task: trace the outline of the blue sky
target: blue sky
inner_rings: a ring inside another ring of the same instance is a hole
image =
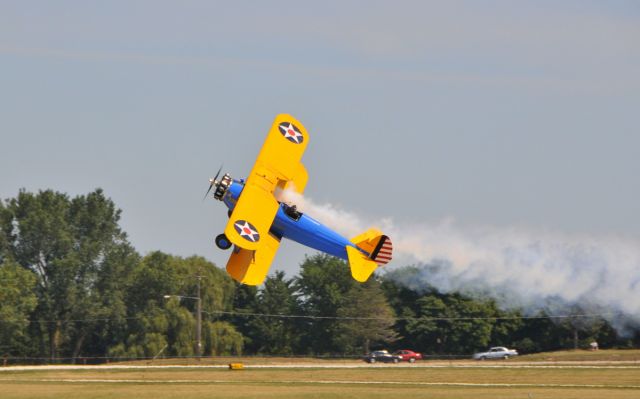
[[[313,3],[277,1],[263,2],[64,1],[50,2],[0,1],[0,198],[14,197],[22,187],[32,191],[49,188],[77,195],[102,187],[123,211],[122,225],[142,254],[156,249],[179,255],[199,254],[223,266],[227,255],[213,247],[213,239],[223,228],[227,218],[221,204],[201,200],[210,178],[222,163],[235,178],[247,174],[276,113],[291,113],[305,124],[311,139],[304,158],[310,177],[306,194],[318,203],[330,203],[370,220],[390,218],[400,225],[430,225],[453,219],[458,225],[622,237],[636,244],[640,239],[640,131],[640,5],[633,1],[498,2],[348,1]],[[274,266],[293,273],[307,250],[294,244],[284,244]]]

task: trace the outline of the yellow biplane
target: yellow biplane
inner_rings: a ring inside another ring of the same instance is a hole
[[[309,175],[300,160],[309,141],[308,133],[302,124],[290,115],[282,114],[277,116],[268,134],[265,142],[247,179],[234,180],[228,173],[218,180],[220,169],[211,182],[205,198],[214,187],[213,197],[228,206],[229,221],[223,233],[215,238],[216,246],[224,250],[234,246],[226,267],[228,273],[238,282],[250,285],[260,285],[265,278],[282,239],[286,238],[348,261],[353,278],[361,282],[366,281],[376,268],[389,262],[392,256],[392,244],[390,238],[373,228],[349,240],[307,215],[298,211],[295,204],[278,201],[276,194],[290,189],[299,194],[303,194]]]

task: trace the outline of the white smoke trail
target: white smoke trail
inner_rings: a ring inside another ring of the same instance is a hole
[[[394,265],[423,264],[406,284],[416,288],[432,286],[443,292],[466,292],[489,291],[505,305],[533,309],[551,299],[585,307],[596,306],[625,314],[636,321],[640,321],[640,242],[627,238],[608,236],[573,235],[547,231],[537,231],[519,228],[461,227],[449,219],[434,225],[398,225],[387,219],[370,224],[354,213],[343,210],[330,204],[319,204],[296,193],[287,191],[281,195],[283,200],[297,205],[299,209],[348,237],[359,234],[369,227],[377,227],[391,237],[394,247]]]
[[[276,191],[275,195],[278,201],[286,203],[290,205],[296,205],[298,210],[304,213],[308,213],[308,215],[347,237],[351,237],[361,233],[366,229],[365,225],[358,216],[354,213],[343,210],[331,204],[319,204],[308,198],[290,189],[280,191]]]

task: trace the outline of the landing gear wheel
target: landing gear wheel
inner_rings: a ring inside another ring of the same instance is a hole
[[[215,239],[215,243],[217,247],[223,250],[226,250],[230,248],[232,244],[226,236],[225,234],[219,234]]]

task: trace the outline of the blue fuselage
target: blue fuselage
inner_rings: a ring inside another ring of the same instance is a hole
[[[346,238],[330,229],[314,219],[304,214],[299,214],[295,216],[290,215],[290,210],[287,204],[281,203],[269,233],[280,239],[286,238],[312,248],[340,258],[346,260],[348,259],[346,246],[350,246],[355,248],[367,255],[369,254],[363,251],[352,243]],[[222,199],[226,206],[232,211],[244,187],[243,181],[234,180],[230,186]]]

